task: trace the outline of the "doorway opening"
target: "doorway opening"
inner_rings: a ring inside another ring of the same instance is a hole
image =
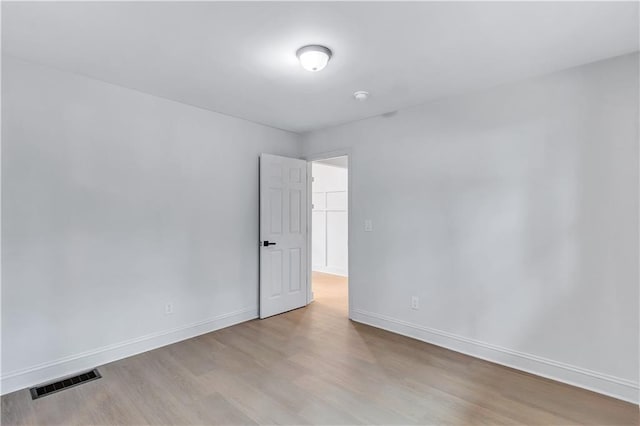
[[[349,307],[348,288],[348,239],[349,211],[348,156],[344,155],[335,157],[311,161],[311,297],[316,303],[320,303],[333,310],[348,316]]]

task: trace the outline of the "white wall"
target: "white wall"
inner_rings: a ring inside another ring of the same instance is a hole
[[[312,162],[312,169],[313,182],[312,187],[312,269],[316,271],[345,276],[348,276],[348,184],[347,169],[317,162]]]
[[[258,153],[263,152],[292,156],[300,154],[297,135],[74,75],[3,57],[2,80],[2,385],[5,392],[257,316],[258,290]],[[167,302],[174,303],[174,314],[164,315]]]
[[[308,155],[350,148],[351,191],[350,276],[352,318],[455,349],[630,400],[638,400],[638,113],[638,54],[611,59],[532,80],[419,106],[383,116],[311,133],[304,136],[304,153]],[[420,310],[410,310],[410,297],[420,296]],[[373,232],[363,232],[364,219],[373,220]]]

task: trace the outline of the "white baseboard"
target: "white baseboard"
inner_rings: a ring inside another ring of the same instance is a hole
[[[352,320],[399,334],[492,362],[568,384],[586,389],[632,403],[638,404],[640,388],[637,382],[612,376],[525,353],[505,348],[442,331],[426,327],[378,314],[354,309],[351,315]]]
[[[311,269],[315,272],[319,272],[346,277],[348,276],[347,270],[342,268],[338,268],[326,266],[315,266]]]
[[[1,376],[0,394],[4,394],[36,385],[85,370],[167,345],[253,319],[258,317],[257,308],[253,307],[240,310],[217,316],[209,319],[117,343],[92,350],[5,374]]]

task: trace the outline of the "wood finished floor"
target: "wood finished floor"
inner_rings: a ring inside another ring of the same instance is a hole
[[[104,378],[34,401],[26,389],[2,397],[2,424],[83,424],[229,424],[500,424],[529,424],[552,425],[580,424],[605,425],[623,424],[638,425],[639,418],[637,406],[483,361],[347,320],[346,279],[324,274],[314,274],[315,302],[308,307],[264,320],[254,320],[99,367]]]

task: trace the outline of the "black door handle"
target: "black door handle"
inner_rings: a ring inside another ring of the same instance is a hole
[[[264,247],[267,247],[272,245],[276,245],[276,243],[274,242],[264,241],[263,244]]]

